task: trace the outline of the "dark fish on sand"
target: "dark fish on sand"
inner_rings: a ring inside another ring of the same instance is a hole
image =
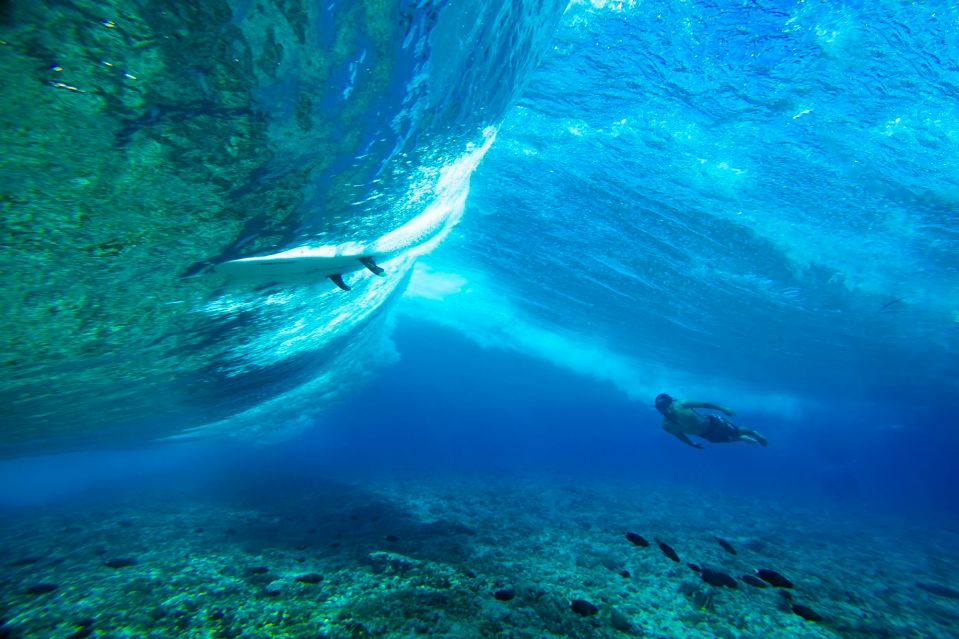
[[[819,622],[823,619],[820,615],[810,608],[800,604],[794,604],[791,609],[794,613],[808,621]]]
[[[696,572],[702,572],[702,567],[694,563],[687,563],[687,566],[692,570]]]
[[[707,568],[702,568],[700,575],[703,581],[710,585],[726,587],[737,589],[738,585],[734,579],[730,575]]]
[[[783,575],[773,570],[767,569],[756,569],[756,575],[765,582],[777,588],[793,588],[793,583]]]
[[[741,578],[743,582],[749,585],[759,588],[766,588],[767,586],[766,582],[753,575],[743,575]]]
[[[663,553],[669,558],[675,562],[679,562],[680,560],[678,555],[672,547],[665,543],[657,539],[656,540],[657,544]]]
[[[87,626],[78,630],[67,637],[67,639],[86,639],[91,636],[95,629],[91,626]]]
[[[504,601],[509,601],[515,598],[516,594],[514,588],[504,588],[494,592],[494,596],[497,600]]]
[[[722,548],[732,555],[737,555],[737,552],[733,546],[728,542],[718,537],[714,537],[714,538]]]
[[[29,587],[24,592],[27,594],[33,595],[48,594],[58,589],[58,585],[50,583],[40,583]]]
[[[599,610],[597,606],[588,601],[579,599],[572,599],[570,608],[571,606],[572,611],[582,616],[592,616],[597,614]]]
[[[625,535],[627,540],[633,544],[640,547],[645,547],[649,546],[649,542],[645,538],[638,534],[631,532],[626,532]]]
[[[130,557],[119,557],[110,559],[104,562],[104,565],[116,569],[133,566],[137,565],[139,563],[137,559]]]
[[[926,591],[939,596],[959,600],[959,591],[939,584],[916,582],[918,587]]]
[[[24,566],[31,565],[40,561],[42,557],[34,556],[26,557],[14,561],[11,565],[16,567],[20,567]]]

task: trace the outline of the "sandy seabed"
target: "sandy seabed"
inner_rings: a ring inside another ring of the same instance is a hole
[[[134,487],[72,499],[72,503],[7,509],[0,524],[0,613],[2,638],[230,638],[493,637],[526,638],[578,637],[863,638],[959,637],[959,530],[886,516],[786,505],[758,498],[628,482],[443,476],[378,479],[275,479],[146,489]],[[755,588],[740,579],[759,567],[777,570],[795,583],[793,589]],[[689,562],[735,577],[737,588],[708,585]],[[822,615],[819,622],[806,620],[792,610],[799,603]],[[657,538],[675,549],[680,561],[670,560],[656,544]],[[651,545],[638,546],[625,539],[626,530],[642,535]],[[722,548],[715,537],[729,541],[736,555]]]

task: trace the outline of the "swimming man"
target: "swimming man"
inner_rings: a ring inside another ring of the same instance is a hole
[[[697,413],[694,409],[699,408],[719,411],[728,416],[735,415],[734,411],[726,407],[713,403],[674,399],[664,392],[655,398],[655,406],[664,416],[663,429],[675,436],[687,445],[700,449],[705,448],[703,444],[689,439],[689,434],[714,443],[724,443],[740,441],[767,446],[767,440],[756,431],[738,427],[730,422],[724,417]]]

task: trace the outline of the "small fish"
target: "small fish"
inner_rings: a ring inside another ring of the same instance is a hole
[[[137,559],[130,557],[119,557],[110,559],[104,562],[104,565],[116,569],[133,566],[137,565],[139,563]]]
[[[714,538],[722,548],[732,555],[737,555],[737,551],[735,549],[730,543],[723,539],[714,536]]]
[[[759,569],[755,571],[757,576],[764,581],[774,587],[781,588],[793,588],[793,583],[783,575],[773,570],[767,569]]]
[[[42,557],[34,556],[25,557],[15,561],[11,564],[12,566],[19,567],[31,565],[40,561]]]
[[[672,547],[665,543],[657,539],[656,538],[656,542],[663,553],[669,558],[675,562],[679,562],[680,560],[678,555]]]
[[[728,574],[706,568],[703,568],[700,573],[702,580],[708,584],[715,586],[722,586],[736,589],[738,586],[735,580]]]
[[[509,601],[515,598],[516,593],[513,588],[504,588],[494,592],[494,598],[501,601]]]
[[[87,626],[78,630],[67,637],[67,639],[86,639],[91,636],[95,629],[91,626]]]
[[[631,532],[626,532],[625,535],[627,540],[633,544],[640,547],[645,547],[649,546],[649,542],[645,538],[638,534]]]
[[[38,583],[26,589],[24,594],[37,595],[50,593],[58,589],[58,585],[50,583]]]
[[[824,619],[820,615],[810,608],[800,604],[794,604],[791,609],[794,613],[808,621],[820,622]]]
[[[592,616],[597,614],[599,610],[597,606],[588,601],[580,599],[575,599],[571,601],[571,607],[572,611],[582,616]]]
[[[766,582],[753,575],[743,575],[741,578],[742,581],[749,585],[759,588],[766,588],[767,586]]]
[[[918,587],[926,591],[939,596],[954,599],[959,599],[959,591],[939,584],[931,583],[926,583],[916,582]]]
[[[703,569],[702,567],[694,563],[687,563],[687,566],[692,570],[696,572],[701,573]]]

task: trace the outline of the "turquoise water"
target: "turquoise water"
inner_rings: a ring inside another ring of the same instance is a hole
[[[5,309],[0,450],[0,636],[23,637],[946,637],[959,635],[958,414],[959,408],[959,110],[959,11],[947,4],[596,2],[363,2],[59,3],[9,3],[0,10],[4,155],[0,183]],[[708,442],[697,451],[663,431],[652,398],[660,393],[732,407],[732,421],[763,433],[769,446]],[[359,268],[344,273],[347,293],[316,270],[290,278],[231,279],[215,269],[225,261],[297,248],[342,255],[378,254],[384,278]],[[795,588],[756,588],[741,579],[759,568],[779,571]],[[737,588],[708,583],[703,568],[731,575]],[[673,546],[681,561],[671,562],[654,540]],[[651,542],[639,547],[625,538],[627,530]]]

